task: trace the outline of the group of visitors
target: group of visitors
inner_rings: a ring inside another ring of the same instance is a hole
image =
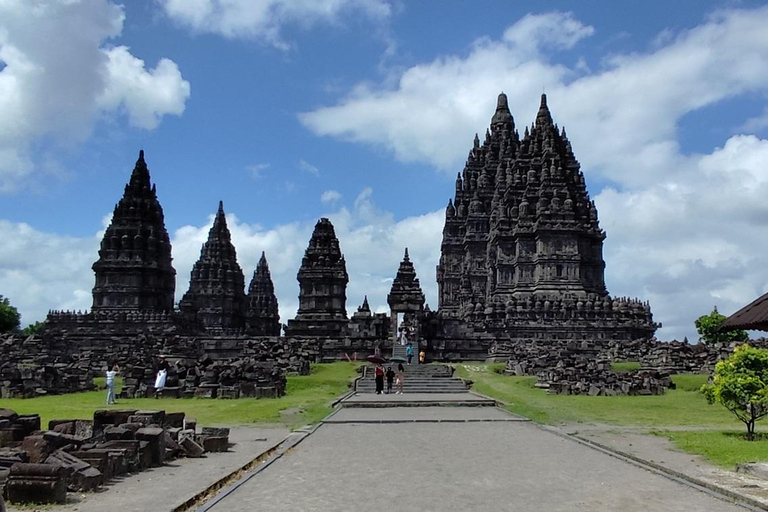
[[[156,364],[157,371],[154,385],[155,391],[155,397],[159,399],[160,393],[165,386],[168,372],[171,368],[163,356],[160,356]],[[120,370],[118,364],[108,365],[108,369],[106,373],[106,385],[107,393],[106,402],[108,406],[116,403],[115,398],[115,380]]]
[[[375,384],[376,394],[380,394],[384,393],[384,383],[385,377],[387,383],[386,394],[390,394],[392,392],[393,382],[394,381],[396,393],[394,394],[403,394],[404,375],[405,371],[403,364],[399,362],[397,372],[393,371],[391,366],[387,367],[386,371],[380,362],[374,370],[375,374]]]

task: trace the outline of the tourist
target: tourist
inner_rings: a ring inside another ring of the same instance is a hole
[[[159,398],[160,393],[161,395],[162,390],[165,386],[166,381],[167,377],[167,370],[161,367],[158,371],[156,375],[155,386],[155,398]]]
[[[406,350],[407,362],[408,365],[411,365],[412,359],[414,354],[414,350],[412,344],[413,343],[408,343]]]
[[[419,354],[419,364],[424,364],[426,355],[424,350],[421,350]]]
[[[396,374],[396,394],[403,394],[404,372],[404,368],[401,362],[398,365],[398,370]]]
[[[111,369],[106,372],[106,380],[107,396],[106,401],[107,405],[115,404],[115,394],[114,389],[116,376],[119,372],[119,366],[116,364],[114,364]]]
[[[384,386],[384,382],[385,372],[383,366],[379,362],[375,369],[375,374],[376,394],[382,394]]]
[[[385,375],[386,377],[387,383],[387,387],[386,394],[390,394],[392,390],[394,377],[395,377],[395,372],[393,371],[391,366],[389,367],[388,367]]]

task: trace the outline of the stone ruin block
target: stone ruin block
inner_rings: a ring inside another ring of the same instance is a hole
[[[136,435],[136,439],[148,442],[153,466],[161,466],[165,456],[165,443],[164,430],[159,427],[148,427],[137,430]]]
[[[201,435],[214,436],[229,437],[230,433],[230,429],[226,427],[203,427],[201,431]]]
[[[166,412],[162,425],[167,428],[183,428],[185,419],[185,412]]]
[[[45,463],[62,466],[65,470],[68,489],[76,491],[87,491],[94,490],[103,483],[103,477],[101,472],[86,461],[81,460],[69,453],[60,450],[56,450],[46,459]]]
[[[93,428],[94,422],[91,420],[50,420],[48,426],[48,430],[64,434],[72,435],[81,439],[90,439],[93,435]]]
[[[158,397],[165,398],[180,398],[182,395],[182,391],[180,387],[173,386],[175,387],[165,387],[161,389],[155,391],[155,393]]]
[[[65,503],[67,487],[64,467],[50,464],[19,463],[12,466],[10,472],[6,486],[8,499],[12,503]]]
[[[222,399],[235,399],[239,398],[239,390],[232,386],[219,386],[217,394],[217,398]]]
[[[192,458],[202,457],[205,451],[203,447],[194,440],[194,435],[187,435],[183,436],[180,436],[180,445],[186,456]]]
[[[134,431],[124,425],[129,425],[130,424],[125,424],[120,426],[107,426],[104,431],[104,437],[106,441],[123,440],[130,440],[134,439]]]
[[[128,418],[128,423],[138,423],[146,426],[153,425],[162,426],[163,424],[165,416],[165,411],[157,410],[148,410],[146,411],[138,411],[136,412]]]
[[[198,437],[198,441],[200,441],[203,447],[206,452],[227,452],[229,445],[229,441],[228,437],[216,436],[208,436],[202,435]]]
[[[184,420],[184,430],[190,430],[194,433],[196,429],[197,423],[197,419],[191,416],[186,416]]]
[[[102,483],[105,483],[114,476],[111,472],[109,461],[109,454],[107,450],[93,449],[82,451],[69,452],[72,456],[77,458],[82,461],[86,462],[93,468],[100,472],[102,479]]]
[[[93,422],[93,429],[94,433],[103,431],[104,427],[108,425],[119,425],[124,423],[128,423],[128,418],[136,413],[137,409],[102,409],[94,411]]]
[[[197,398],[216,398],[219,385],[217,384],[212,384],[202,384],[195,390],[194,397]]]
[[[26,435],[30,434],[33,432],[41,430],[41,422],[39,414],[31,414],[29,415],[19,415],[14,423],[23,427]]]
[[[115,476],[119,476],[128,472],[132,472],[148,466],[144,466],[142,463],[140,442],[136,440],[114,440],[101,443],[97,446],[96,450],[102,450],[108,452],[110,467],[110,473]]]

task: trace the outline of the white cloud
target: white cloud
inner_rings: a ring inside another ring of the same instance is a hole
[[[253,179],[256,180],[262,177],[264,172],[271,167],[269,163],[258,163],[250,165],[245,168],[250,172]]]
[[[147,71],[142,61],[131,55],[126,47],[104,47],[105,42],[121,35],[125,15],[122,7],[107,0],[94,0],[86,2],[39,0],[33,2],[0,2],[0,59],[5,65],[0,71],[0,190],[9,191],[19,187],[21,181],[43,167],[42,160],[55,160],[56,148],[72,145],[86,140],[99,116],[124,112],[134,126],[153,129],[163,116],[169,114],[179,115],[189,94],[189,84],[182,79],[175,63],[162,58],[153,70]],[[41,151],[39,142],[50,139],[55,146],[45,145]]]
[[[249,0],[158,0],[167,15],[172,19],[188,27],[197,32],[218,34],[231,39],[255,39],[283,50],[288,50],[292,46],[283,39],[282,32],[286,25],[297,25],[301,27],[308,27],[319,23],[330,24],[338,24],[344,14],[356,11],[375,21],[387,20],[391,13],[391,7],[388,1],[382,0],[264,0],[256,2]]]
[[[316,176],[317,176],[321,173],[317,167],[302,159],[301,158],[298,165],[300,169]]]
[[[338,191],[334,190],[325,190],[321,195],[321,202],[325,204],[331,204],[336,202],[340,200],[342,196]]]
[[[108,57],[107,70],[107,83],[104,91],[97,101],[100,107],[109,112],[120,108],[127,112],[131,125],[150,130],[156,128],[164,115],[182,115],[186,101],[190,95],[190,84],[183,79],[177,65],[172,60],[162,58],[153,70],[146,70],[144,61],[133,56],[125,45],[103,50]]]
[[[687,114],[742,94],[768,91],[768,8],[748,10],[720,10],[694,29],[666,33],[649,44],[649,52],[610,56],[598,67],[576,54],[571,67],[553,62],[551,53],[576,48],[576,43],[594,31],[568,14],[529,15],[507,29],[499,40],[479,39],[464,56],[449,55],[405,69],[393,86],[390,80],[379,85],[359,84],[337,104],[301,114],[299,119],[314,133],[388,149],[398,160],[427,163],[453,173],[461,169],[474,132],[484,132],[493,112],[496,95],[503,89],[507,94],[520,131],[535,118],[539,94],[545,86],[555,121],[565,126],[590,184],[600,175],[616,184],[600,192],[593,190],[608,238],[605,247],[608,287],[614,295],[629,295],[651,300],[656,319],[665,323],[659,336],[696,339],[692,321],[717,303],[721,312],[728,314],[768,289],[768,272],[763,270],[768,247],[768,209],[764,201],[768,176],[768,142],[748,133],[734,136],[699,155],[683,155],[678,139],[678,123]],[[741,129],[764,127],[763,117],[755,117]]]
[[[350,316],[362,302],[364,295],[368,295],[371,308],[382,311],[387,309],[386,297],[407,245],[429,303],[436,307],[436,287],[434,271],[438,261],[444,211],[440,211],[395,222],[391,212],[380,210],[373,201],[372,190],[366,189],[358,198],[352,211],[344,208],[325,214],[332,220],[346,260],[350,281],[347,291],[347,309]],[[91,266],[98,257],[98,247],[103,231],[86,238],[65,237],[38,231],[28,225],[0,220],[0,238],[8,242],[0,245],[0,294],[7,296],[22,314],[24,324],[43,319],[49,309],[86,309],[90,307],[94,279]],[[265,250],[279,302],[282,322],[295,316],[298,306],[298,285],[296,275],[316,222],[296,222],[268,228],[243,222],[233,213],[228,213],[227,220],[240,264],[244,272],[247,286],[261,254]],[[176,300],[180,299],[189,286],[190,273],[214,219],[212,214],[203,226],[186,225],[172,231],[173,263],[177,271]],[[110,222],[110,216],[105,216],[105,226]]]

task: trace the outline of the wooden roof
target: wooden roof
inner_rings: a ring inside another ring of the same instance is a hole
[[[739,329],[768,331],[768,293],[766,293],[728,317],[721,327],[722,330],[730,330]]]

